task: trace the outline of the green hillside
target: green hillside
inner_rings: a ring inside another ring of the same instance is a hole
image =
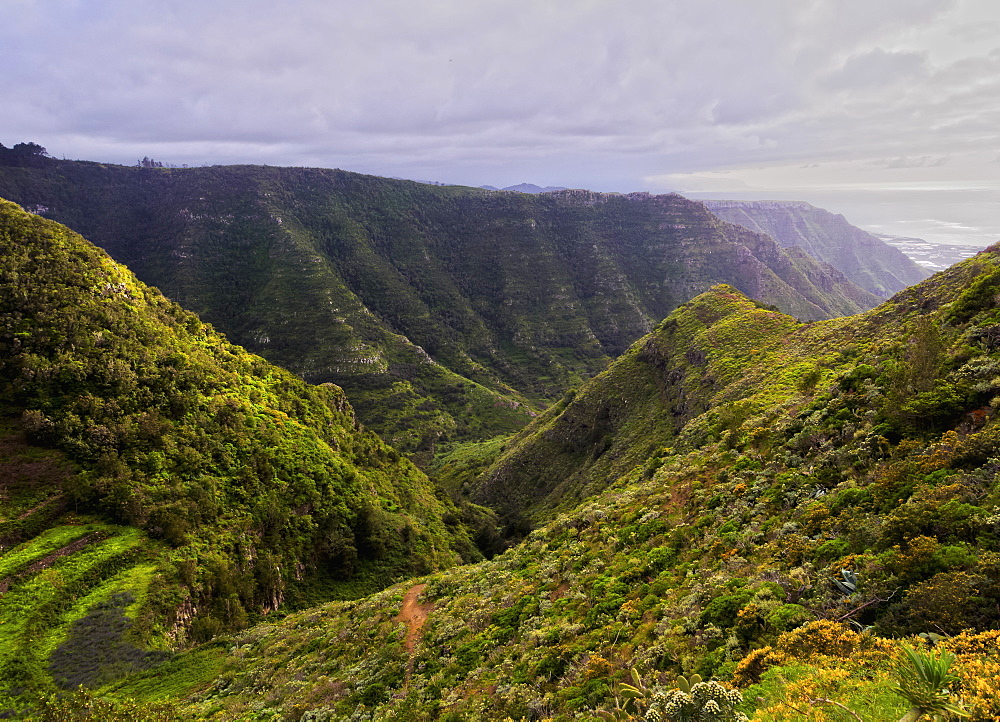
[[[341,384],[363,422],[398,447],[426,460],[439,439],[480,440],[518,430],[545,404],[600,370],[680,303],[722,281],[805,320],[863,311],[878,302],[839,273],[800,253],[783,251],[769,238],[717,220],[700,205],[677,196],[613,195],[574,191],[535,195],[427,185],[332,170],[243,166],[181,169],[133,168],[39,158],[34,167],[0,166],[0,194],[79,231],[168,296],[225,332],[232,340],[315,383]]]
[[[938,695],[986,721],[1000,714],[994,683],[1000,673],[1000,616],[995,603],[1000,573],[1000,491],[995,484],[1000,437],[996,409],[1000,401],[1000,249],[993,249],[894,297],[875,310],[855,317],[806,324],[759,306],[729,287],[719,287],[683,305],[602,374],[534,422],[507,450],[482,492],[499,501],[507,494],[543,524],[516,547],[490,561],[432,574],[360,600],[334,603],[249,630],[237,638],[214,685],[184,705],[202,719],[589,719],[603,709],[613,720],[634,668],[650,691],[638,701],[657,719],[684,719],[673,703],[694,674],[722,679],[724,686],[698,689],[758,720],[845,719],[898,720],[915,704],[894,689],[895,669],[906,664],[901,642],[926,648],[928,638],[956,654],[951,689]],[[119,692],[144,695],[156,685],[140,678]]]
[[[372,433],[360,429],[340,388],[311,385],[232,344],[68,229],[0,200],[0,694],[100,684],[127,672],[161,665],[176,649],[245,627],[271,611],[370,593],[403,577],[481,558],[471,541],[460,511],[415,467]]]
[[[797,246],[813,258],[830,264],[854,283],[874,294],[886,298],[908,286],[924,280],[930,273],[905,255],[902,251],[883,242],[873,235],[848,223],[844,217],[800,201],[749,201],[707,200],[703,203],[713,213],[724,220],[741,225],[749,230],[768,234],[784,248]]]

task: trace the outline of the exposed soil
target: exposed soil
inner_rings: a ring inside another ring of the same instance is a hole
[[[407,632],[404,641],[404,646],[409,656],[406,669],[406,683],[408,683],[412,675],[414,660],[413,653],[421,634],[421,630],[434,606],[432,602],[418,603],[418,598],[427,586],[424,582],[415,585],[408,590],[404,596],[402,606],[395,620],[407,624]]]
[[[555,589],[551,591],[549,596],[550,600],[554,601],[562,597],[570,588],[570,584],[566,581],[562,581]]]
[[[401,622],[407,624],[407,633],[403,644],[408,653],[412,655],[417,641],[420,636],[421,629],[434,605],[431,601],[420,605],[417,600],[426,587],[426,584],[422,583],[414,586],[407,591],[404,597],[402,607],[396,619]]]

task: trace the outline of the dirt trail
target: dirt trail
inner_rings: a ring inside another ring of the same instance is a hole
[[[433,608],[433,603],[429,602],[422,605],[417,602],[418,596],[426,589],[426,584],[422,583],[414,586],[407,591],[404,597],[402,607],[396,620],[407,624],[407,632],[404,645],[408,653],[412,655],[422,627],[426,621],[429,613]]]
[[[92,532],[34,562],[23,569],[0,581],[0,595],[5,594],[13,583],[47,568],[60,558],[74,553],[85,547],[91,543],[103,539],[103,535]]]
[[[427,586],[424,582],[415,585],[408,590],[404,596],[402,606],[395,620],[407,624],[407,629],[404,646],[409,656],[406,669],[406,685],[412,676],[414,661],[413,655],[416,644],[420,637],[421,630],[434,606],[432,601],[422,604],[418,603],[417,599]]]
[[[47,506],[63,499],[64,495],[62,493],[58,493],[46,499],[32,508],[24,512],[17,517],[17,520],[22,520],[26,519],[36,512]]]

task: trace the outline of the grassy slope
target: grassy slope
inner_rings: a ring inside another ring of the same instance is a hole
[[[0,635],[0,690],[53,688],[48,666],[63,641],[82,638],[85,653],[64,655],[67,685],[112,676],[114,666],[141,667],[149,658],[137,647],[167,647],[241,627],[276,607],[367,594],[401,577],[478,557],[456,509],[417,468],[371,433],[359,429],[341,390],[333,386],[314,387],[233,345],[66,228],[0,200],[0,504],[0,583],[3,589]]]
[[[907,706],[888,690],[898,645],[880,636],[858,635],[842,624],[848,621],[886,635],[997,629],[1000,619],[992,600],[1000,580],[1000,539],[995,520],[1000,494],[995,485],[1000,425],[995,415],[1000,387],[1000,253],[993,251],[959,265],[861,316],[806,325],[759,307],[728,288],[719,288],[681,307],[616,365],[523,434],[526,447],[623,395],[606,429],[622,452],[594,482],[600,493],[530,534],[522,544],[491,561],[426,577],[421,599],[431,610],[411,656],[398,615],[407,583],[362,600],[305,611],[277,624],[256,627],[239,638],[217,683],[190,708],[207,718],[228,719],[241,715],[313,709],[315,718],[430,719],[569,718],[608,705],[614,685],[634,666],[648,679],[670,680],[679,674],[721,675],[747,687],[744,710],[758,719],[788,718],[819,695],[848,705],[870,720],[899,719]],[[985,720],[1000,712],[989,690],[1000,666],[996,632],[957,636],[947,644],[961,653],[959,696]],[[834,583],[844,568],[857,573],[858,590],[850,595]],[[811,707],[816,720],[837,714],[834,708]],[[562,465],[557,455],[542,452],[536,463]],[[683,398],[699,402],[673,416]]]
[[[430,452],[438,439],[480,440],[521,428],[539,404],[598,371],[681,302],[719,282],[729,282],[749,294],[804,319],[853,313],[875,304],[875,298],[807,258],[789,256],[768,238],[720,221],[696,204],[675,196],[617,196],[571,191],[540,196],[425,185],[323,169],[243,167],[144,169],[52,160],[39,168],[0,168],[0,192],[86,234],[139,275],[255,352],[316,382],[331,381],[342,385],[363,420],[406,451]]]

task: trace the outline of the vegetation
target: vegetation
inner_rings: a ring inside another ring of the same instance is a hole
[[[902,696],[913,706],[904,719],[916,720],[923,714],[938,716],[949,714],[964,717],[970,716],[964,709],[951,702],[950,686],[961,681],[949,671],[956,657],[948,650],[942,650],[937,654],[927,654],[904,646],[903,651],[907,658],[908,663],[900,666],[896,672],[898,684],[891,689]]]
[[[722,281],[807,320],[870,309],[879,300],[800,252],[781,250],[771,239],[719,221],[701,205],[676,196],[612,195],[574,191],[537,195],[436,186],[320,169],[249,167],[190,168],[126,167],[47,159],[39,168],[6,164],[0,156],[0,194],[83,233],[139,276],[249,349],[315,383],[333,382],[343,387],[364,424],[424,465],[443,443],[479,441],[519,430],[546,404],[598,372],[680,303]]]
[[[587,468],[587,496],[569,489],[532,508],[539,527],[495,559],[419,579],[426,620],[408,646],[401,602],[412,581],[358,601],[322,606],[240,635],[218,680],[189,707],[197,716],[224,719],[308,710],[313,719],[567,719],[615,711],[633,669],[664,698],[696,675],[743,691],[731,714],[762,720],[827,719],[900,720],[914,705],[898,672],[905,645],[923,645],[922,633],[956,656],[941,700],[977,719],[994,719],[1000,619],[990,602],[998,577],[994,457],[998,455],[994,400],[1000,375],[988,329],[1000,322],[987,282],[1000,262],[994,250],[941,274],[861,317],[803,324],[757,305],[723,286],[681,307],[607,371],[528,427],[503,455],[533,454],[538,479],[567,479],[566,470]],[[589,427],[614,394],[623,397],[604,415],[608,444],[595,462],[591,438],[583,448],[555,454],[551,445]]]
[[[497,508],[522,542],[502,551],[489,508],[454,504],[408,461],[358,424],[338,387],[314,387],[231,344],[63,227],[0,203],[0,443],[5,487],[0,502],[0,676],[6,714],[47,718],[370,720],[613,719],[896,720],[936,714],[997,719],[1000,672],[1000,491],[995,482],[1000,463],[1000,248],[991,249],[856,317],[801,322],[722,284],[681,305],[602,373],[558,401],[513,438],[457,446],[436,458],[442,479]],[[492,559],[481,560],[469,534],[488,540]],[[576,198],[612,207],[617,199]]]
[[[274,609],[373,592],[404,576],[480,558],[456,506],[407,460],[357,424],[341,390],[331,385],[315,387],[230,343],[64,227],[0,201],[0,450],[0,545],[0,693],[47,692],[58,686],[96,685],[158,664],[171,655],[164,651],[240,629]]]

